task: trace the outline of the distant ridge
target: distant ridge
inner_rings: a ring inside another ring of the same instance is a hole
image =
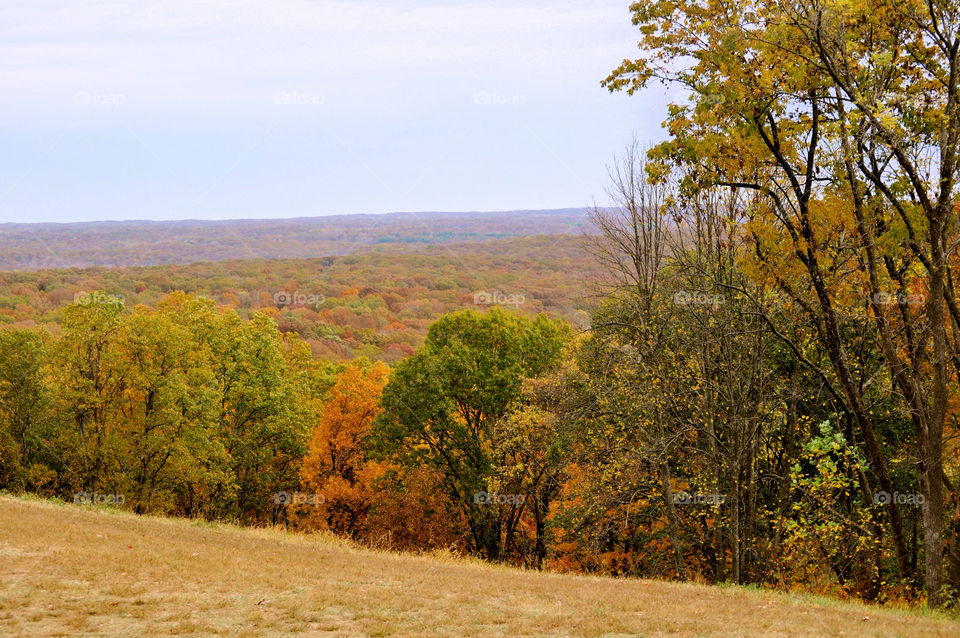
[[[586,207],[561,209],[463,212],[398,212],[382,214],[354,214],[278,219],[145,221],[106,221],[63,223],[0,223],[0,270],[24,270],[100,266],[150,265],[255,258],[294,258],[349,254],[390,245],[422,245],[459,243],[544,234],[580,234],[591,230]]]
[[[227,223],[276,222],[284,223],[299,222],[321,222],[333,220],[371,220],[375,219],[384,220],[431,217],[466,217],[526,214],[555,215],[581,214],[591,209],[583,207],[572,207],[555,209],[517,209],[502,211],[394,211],[383,213],[339,213],[327,215],[302,216],[275,218],[244,218],[218,219],[190,218],[170,220],[133,219],[121,220],[94,220],[70,222],[0,222],[0,230],[18,226],[36,227],[67,227],[115,225],[173,225],[192,224],[207,225]]]

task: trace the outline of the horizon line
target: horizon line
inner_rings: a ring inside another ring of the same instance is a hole
[[[112,219],[65,221],[46,221],[26,222],[20,221],[0,222],[0,228],[15,226],[63,226],[93,224],[134,224],[139,223],[162,224],[190,222],[199,223],[258,222],[284,222],[318,220],[333,218],[358,217],[385,217],[403,215],[424,215],[428,216],[445,215],[482,215],[538,213],[551,213],[571,211],[580,211],[585,212],[597,208],[602,210],[610,207],[584,206],[572,206],[557,208],[524,208],[518,209],[446,211],[442,210],[422,211],[396,211],[369,213],[336,213],[287,217],[246,217],[215,219],[207,218],[147,219]]]

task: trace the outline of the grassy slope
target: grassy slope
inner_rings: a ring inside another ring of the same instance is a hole
[[[959,636],[960,624],[940,617],[740,589],[526,572],[463,560],[382,553],[356,548],[327,537],[293,535],[271,530],[249,530],[91,510],[75,506],[0,497],[0,636],[91,635],[391,635],[476,636],[559,635],[612,636],[634,635],[853,636]]]

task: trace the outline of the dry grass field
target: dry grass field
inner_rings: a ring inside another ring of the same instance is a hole
[[[960,636],[960,623],[940,616],[741,589],[527,572],[447,557],[398,555],[357,548],[331,538],[207,525],[0,496],[0,636],[131,636],[188,635],[263,636],[667,636]]]

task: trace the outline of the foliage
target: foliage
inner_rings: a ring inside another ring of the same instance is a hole
[[[543,374],[558,362],[564,338],[563,326],[540,315],[531,321],[496,308],[485,314],[467,310],[445,316],[432,325],[423,348],[397,366],[383,394],[383,413],[378,419],[372,435],[374,454],[408,467],[424,465],[442,476],[445,493],[469,525],[471,548],[494,561],[504,558],[525,503],[514,493],[508,503],[488,502],[484,495],[497,492],[493,479],[506,459],[497,424],[520,398],[523,379]]]

